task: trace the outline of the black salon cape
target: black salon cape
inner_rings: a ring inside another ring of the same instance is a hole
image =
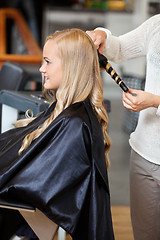
[[[88,100],[74,104],[66,109],[54,120],[40,137],[34,141],[26,151],[19,157],[17,153],[20,148],[25,135],[31,132],[43,123],[50,115],[54,108],[54,104],[45,112],[44,112],[26,127],[19,128],[8,131],[0,135],[0,196],[14,199],[28,203],[38,208],[47,216],[72,236],[74,240],[114,240],[110,208],[110,201],[108,181],[104,151],[103,134],[99,123]]]

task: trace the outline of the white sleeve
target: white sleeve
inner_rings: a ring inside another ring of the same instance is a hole
[[[156,27],[158,27],[160,23],[160,14],[159,14],[150,18],[142,24],[137,28],[130,32],[125,34],[118,37],[114,36],[110,33],[108,38],[106,40],[106,47],[104,51],[104,53],[109,60],[116,62],[120,62],[134,58],[146,55],[147,54],[148,46],[151,37]],[[103,30],[103,29],[104,28],[100,29]],[[107,30],[108,32],[107,28],[105,31]]]

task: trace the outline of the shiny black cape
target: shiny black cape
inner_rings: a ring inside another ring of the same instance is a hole
[[[29,203],[38,208],[47,216],[72,236],[74,240],[112,240],[114,239],[110,209],[110,202],[108,181],[104,151],[104,147],[102,130],[89,102],[83,101],[72,105],[65,110],[56,118],[39,138],[35,140],[27,150],[20,156],[17,154],[25,135],[32,131],[42,124],[50,115],[54,109],[54,104],[45,112],[44,112],[26,127],[10,130],[0,135],[0,196],[4,196],[14,199]]]

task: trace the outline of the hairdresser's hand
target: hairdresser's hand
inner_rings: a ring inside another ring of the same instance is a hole
[[[86,31],[86,33],[90,36],[93,41],[95,45],[99,50],[101,52],[103,51],[106,45],[106,41],[107,35],[104,31],[100,30],[96,30],[92,31]]]
[[[160,96],[155,95],[150,93],[139,90],[131,89],[129,89],[129,92],[125,93],[124,91],[123,94],[123,103],[124,107],[131,111],[138,112],[142,110],[147,108],[152,107],[158,108],[158,107],[160,103]]]

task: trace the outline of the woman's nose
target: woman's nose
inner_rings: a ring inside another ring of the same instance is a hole
[[[44,74],[45,70],[44,64],[42,64],[39,70],[42,74],[43,72]]]

